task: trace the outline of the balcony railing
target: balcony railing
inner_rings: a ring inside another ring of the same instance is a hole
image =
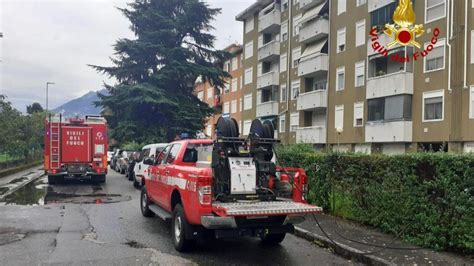
[[[303,26],[300,31],[299,36],[299,41],[303,43],[307,43],[315,41],[323,38],[327,38],[329,33],[329,24],[328,19],[321,17],[318,18],[313,20],[307,23],[303,24]]]
[[[368,11],[369,13],[375,10],[385,6],[394,2],[396,0],[368,0]]]
[[[259,32],[271,32],[279,30],[280,26],[280,20],[281,12],[279,9],[275,8],[275,9],[268,13],[259,17]]]
[[[329,55],[320,53],[316,55],[311,55],[301,58],[299,63],[298,70],[298,75],[301,77],[313,75],[318,73],[322,71],[327,72],[328,70],[328,56]]]
[[[317,90],[313,91],[299,94],[297,100],[297,110],[299,111],[306,110],[310,110],[320,108],[326,108],[327,106],[327,91],[325,90]]]
[[[319,4],[320,4],[326,0],[300,0],[299,3],[300,9],[307,10],[305,9],[309,9]]]
[[[280,42],[275,40],[268,43],[267,43],[258,49],[258,60],[265,60],[270,61],[278,59],[280,54]]]
[[[367,99],[377,98],[390,96],[404,94],[413,94],[414,90],[414,86],[413,73],[407,72],[398,72],[368,79],[366,89],[366,95]]]
[[[324,144],[326,141],[326,128],[323,126],[313,126],[311,127],[303,127],[297,128],[296,133],[296,142],[299,143],[320,144]]]
[[[278,86],[279,84],[279,75],[278,71],[271,71],[257,77],[257,89],[259,89],[271,86]]]
[[[274,116],[278,115],[278,102],[276,101],[270,101],[268,102],[257,104],[256,111],[256,116],[259,117]]]
[[[371,143],[410,142],[412,142],[413,138],[413,121],[391,121],[389,122],[368,122],[365,127],[365,138],[366,142]]]

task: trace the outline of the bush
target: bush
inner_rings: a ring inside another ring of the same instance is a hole
[[[310,181],[310,202],[321,206],[327,211],[366,224],[378,227],[383,231],[390,233],[416,244],[440,250],[454,250],[474,255],[474,156],[442,153],[422,153],[394,156],[351,154],[324,154],[312,152],[297,152],[298,148],[290,147],[278,147],[278,162],[285,166],[301,167],[306,170]]]

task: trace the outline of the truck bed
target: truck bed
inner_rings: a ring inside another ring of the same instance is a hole
[[[213,202],[214,212],[220,216],[264,216],[300,214],[306,214],[317,213],[322,211],[321,207],[314,206],[307,204],[290,201],[262,201],[258,202],[235,202],[229,203],[217,202]]]

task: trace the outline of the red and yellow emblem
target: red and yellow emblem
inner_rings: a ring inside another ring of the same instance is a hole
[[[422,24],[415,25],[416,17],[411,0],[399,0],[399,3],[393,15],[393,20],[395,24],[386,24],[385,27],[384,33],[391,37],[395,40],[387,44],[387,47],[390,48],[398,44],[402,46],[406,46],[410,45],[421,49],[421,44],[416,41],[416,37],[417,38],[423,35],[424,31]]]

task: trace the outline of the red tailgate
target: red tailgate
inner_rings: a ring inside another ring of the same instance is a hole
[[[217,215],[222,216],[262,216],[285,215],[308,214],[321,212],[323,208],[303,203],[299,203],[291,201],[268,201],[266,202],[241,202],[221,203],[213,202],[213,210]]]
[[[61,155],[62,163],[72,163],[77,162],[84,163],[92,161],[91,150],[91,127],[83,127],[63,126],[61,129],[61,134],[62,138],[61,147],[62,153]]]

